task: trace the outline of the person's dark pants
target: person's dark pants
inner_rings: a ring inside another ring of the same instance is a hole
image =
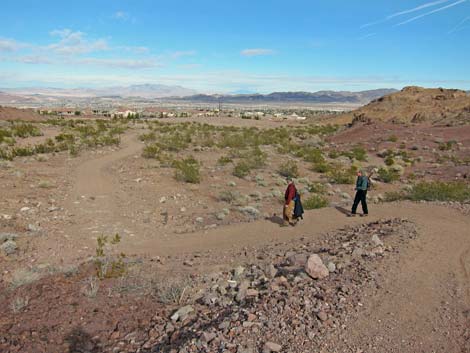
[[[361,203],[362,209],[364,214],[368,214],[367,200],[366,199],[367,194],[367,190],[357,190],[352,208],[352,214],[356,214],[357,207],[359,203],[360,201]]]

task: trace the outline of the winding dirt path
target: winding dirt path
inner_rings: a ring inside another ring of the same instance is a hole
[[[265,220],[222,227],[205,231],[168,237],[124,237],[119,247],[129,255],[162,255],[201,252],[207,249],[225,251],[265,245],[291,237],[305,236],[312,239],[341,227],[373,221],[381,218],[404,217],[416,223],[419,229],[419,237],[400,253],[398,262],[393,267],[381,269],[382,287],[374,298],[364,298],[364,305],[360,312],[342,332],[334,346],[322,347],[324,352],[461,352],[464,345],[462,333],[469,322],[466,314],[470,309],[470,218],[452,209],[436,205],[403,202],[398,204],[373,205],[369,218],[348,218],[333,207],[307,212],[304,221],[294,228],[280,228],[276,222]],[[78,167],[75,184],[68,200],[69,210],[75,214],[75,221],[67,232],[72,235],[76,244],[91,240],[79,234],[101,233],[110,234],[110,229],[119,232],[124,229],[138,233],[138,225],[130,223],[120,212],[125,209],[126,196],[119,188],[119,184],[108,168],[113,164],[139,153],[142,146],[133,134],[123,138],[123,148],[116,152],[86,161]]]

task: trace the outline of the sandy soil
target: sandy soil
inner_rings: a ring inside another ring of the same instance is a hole
[[[9,189],[1,203],[2,231],[25,233],[18,241],[21,252],[13,258],[0,258],[3,271],[3,282],[7,284],[16,268],[55,267],[81,264],[95,254],[97,236],[119,233],[122,237],[121,243],[109,251],[117,253],[124,252],[129,257],[158,268],[163,273],[194,274],[228,270],[239,264],[255,262],[262,250],[279,243],[278,250],[287,250],[294,244],[317,241],[320,237],[346,226],[354,226],[381,219],[406,218],[418,226],[419,237],[400,250],[394,262],[377,270],[381,286],[372,298],[364,291],[363,306],[349,317],[345,329],[323,343],[320,352],[459,352],[467,348],[463,332],[469,327],[470,293],[470,218],[457,210],[436,204],[407,202],[371,205],[369,218],[348,218],[341,208],[330,207],[306,212],[305,219],[295,227],[280,228],[279,205],[272,201],[264,209],[267,217],[254,220],[233,218],[229,221],[216,223],[213,215],[221,209],[210,190],[217,184],[225,184],[228,180],[225,172],[213,173],[209,181],[200,186],[182,185],[171,178],[171,170],[155,170],[150,161],[142,164],[140,155],[143,145],[138,139],[139,129],[132,129],[123,136],[121,148],[107,148],[87,152],[74,159],[59,154],[41,162],[34,159],[21,159],[3,171],[3,188]],[[391,132],[418,144],[419,135],[412,139],[409,131],[368,128],[348,131],[333,138],[334,143],[364,142],[366,137],[371,141],[375,138],[370,129],[382,138]],[[430,138],[458,138],[464,148],[469,147],[468,128],[454,130],[430,128],[421,131]],[[43,180],[52,181],[53,188],[36,186]],[[249,187],[249,181],[237,181],[240,188]],[[277,126],[275,122],[263,122],[263,127]],[[199,216],[204,218],[201,223],[194,220]],[[243,124],[259,124],[238,120]],[[126,301],[118,303],[121,307],[126,305]],[[47,136],[55,134],[51,129]],[[190,266],[184,264],[190,258]]]

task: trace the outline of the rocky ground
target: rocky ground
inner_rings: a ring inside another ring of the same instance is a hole
[[[279,172],[283,160],[274,145],[262,146],[267,164],[242,178],[233,176],[233,164],[221,165],[215,161],[230,151],[213,146],[191,146],[177,154],[178,159],[193,154],[201,163],[202,183],[190,184],[175,180],[175,170],[154,159],[143,159],[140,135],[149,132],[145,124],[130,124],[121,137],[121,145],[83,149],[76,157],[65,151],[1,161],[2,197],[0,201],[0,352],[342,352],[469,352],[468,288],[470,268],[469,204],[464,202],[384,202],[386,192],[406,189],[417,180],[468,181],[470,140],[467,127],[404,126],[385,123],[341,129],[331,136],[305,138],[300,125],[298,144],[320,147],[327,163],[343,167],[383,167],[389,151],[393,151],[393,167],[400,173],[397,182],[377,181],[370,193],[370,218],[347,218],[353,192],[351,184],[335,184],[300,156],[283,155],[298,165],[297,185],[304,199],[318,194],[327,200],[324,208],[306,212],[305,219],[295,227],[281,227],[280,209],[285,183]],[[42,142],[61,133],[61,127],[40,125],[45,135],[16,140],[19,146]],[[368,156],[363,162],[334,152],[347,152],[361,145]],[[263,128],[263,121],[243,121],[242,126]],[[109,238],[102,248],[98,243],[103,235]],[[214,125],[231,125],[225,119]],[[115,244],[110,240],[119,233]],[[274,121],[264,127],[274,127]]]

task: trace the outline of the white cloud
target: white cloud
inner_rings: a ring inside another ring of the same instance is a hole
[[[274,55],[275,53],[275,51],[271,49],[259,48],[254,48],[252,49],[245,49],[240,52],[241,55],[249,57],[256,56]]]
[[[164,65],[159,63],[154,59],[120,59],[96,58],[82,58],[80,59],[74,60],[71,62],[79,64],[92,65],[108,67],[120,68],[131,69],[140,69],[160,67]]]
[[[192,50],[188,50],[190,51],[176,51],[170,54],[170,57],[175,59],[183,57],[192,56],[196,55],[196,51]]]
[[[452,30],[448,32],[450,34],[461,31],[462,30],[466,28],[467,28],[466,23],[469,22],[470,22],[470,16],[468,16],[458,23]]]
[[[126,21],[127,20],[130,18],[129,14],[123,11],[118,11],[114,13],[112,17],[115,19],[120,20]]]
[[[467,1],[468,0],[460,0],[458,1],[453,3],[439,8],[411,18],[405,21],[399,23],[394,26],[399,26],[410,23],[416,20],[432,14],[440,12],[452,7],[456,6],[463,3]]]
[[[12,52],[17,51],[26,46],[24,44],[12,39],[2,38],[0,38],[0,52]]]
[[[372,26],[386,22],[395,18],[401,16],[413,13],[432,7],[442,4],[448,3],[452,0],[438,0],[436,1],[428,2],[413,8],[408,9],[391,14],[382,19],[362,25],[360,28],[364,28]],[[416,20],[434,13],[442,11],[446,9],[467,1],[468,0],[460,0],[455,3],[448,5],[414,17],[408,20],[400,22],[396,26],[402,25]]]
[[[24,55],[26,56],[21,56],[15,59],[16,62],[30,64],[51,64],[54,62],[49,58],[44,56],[36,55]]]
[[[86,39],[86,34],[82,32],[78,31],[73,31],[69,29],[62,29],[60,30],[55,30],[49,33],[53,36],[60,37],[60,41],[56,43],[51,44],[46,47],[46,49],[51,50],[58,54],[67,56],[84,54],[93,52],[109,50],[109,47],[105,39],[91,40]]]

